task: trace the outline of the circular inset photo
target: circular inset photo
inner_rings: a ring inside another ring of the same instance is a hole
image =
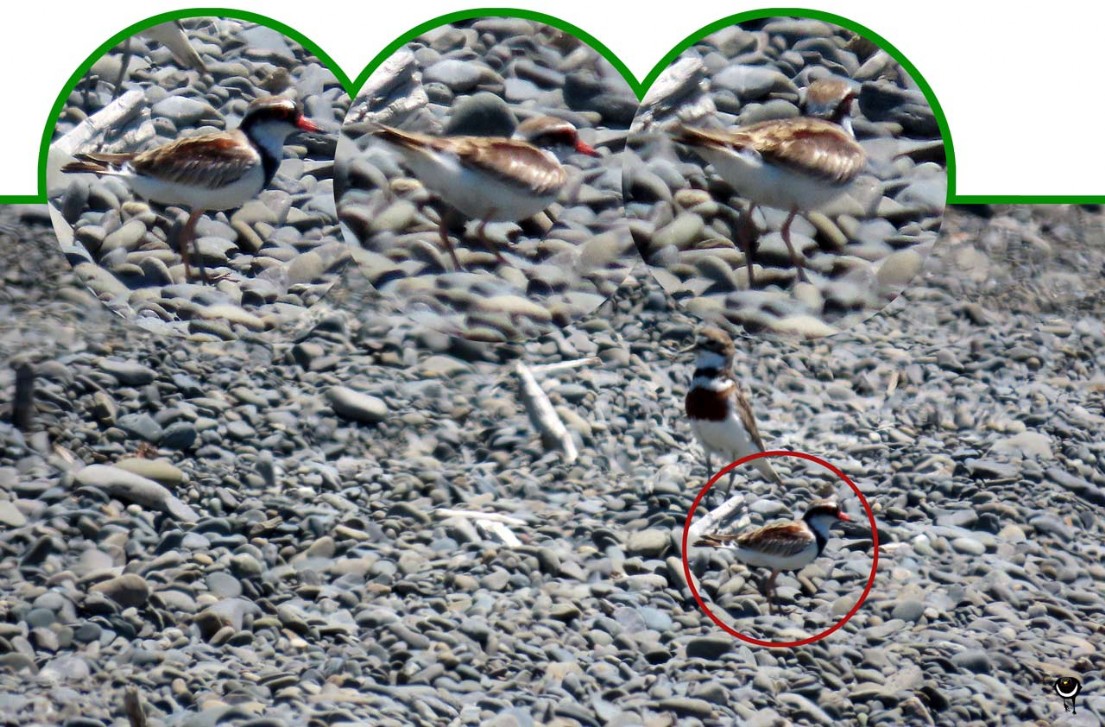
[[[637,106],[635,95],[622,75],[580,36],[530,19],[491,16],[438,26],[411,40],[379,65],[361,88],[346,119],[337,151],[337,207],[360,271],[382,295],[382,304],[449,334],[490,341],[521,340],[589,315],[614,293],[638,259],[623,215],[620,153]]]
[[[910,74],[891,48],[885,48],[847,28],[820,19],[769,17],[739,23],[709,34],[686,49],[653,83],[634,121],[625,158],[624,190],[626,210],[638,249],[661,285],[692,313],[717,324],[732,324],[750,331],[788,333],[811,337],[828,335],[862,321],[894,299],[918,272],[939,234],[947,193],[945,144],[936,113],[917,77]]]
[[[730,474],[744,479],[749,466],[771,459],[778,463],[789,459],[787,487],[775,496],[753,496],[744,489],[723,493],[717,506],[708,505],[710,491],[726,474],[726,467],[713,476],[695,499],[684,526],[684,567],[692,593],[707,616],[729,633],[749,643],[777,647],[801,646],[829,636],[855,615],[872,588],[877,570],[877,530],[872,509],[853,482],[835,467],[813,455],[779,450],[750,455],[734,462]],[[858,499],[863,512],[853,504]]]
[[[350,252],[338,228],[333,192],[333,162],[338,130],[350,98],[334,73],[300,42],[277,29],[235,18],[195,17],[144,28],[90,62],[88,70],[67,93],[46,161],[48,198],[61,249],[79,276],[109,308],[150,330],[213,339],[232,339],[249,332],[291,329],[302,312],[322,297],[337,280]]]

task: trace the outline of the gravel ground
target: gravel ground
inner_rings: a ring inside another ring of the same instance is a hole
[[[726,321],[752,331],[788,332],[808,336],[832,334],[866,318],[894,299],[919,271],[939,232],[947,189],[943,142],[931,108],[917,84],[889,54],[844,28],[810,19],[770,18],[716,31],[687,49],[652,86],[635,120],[625,160],[625,202],[636,245],[664,288],[691,312],[708,319]],[[852,118],[856,136],[867,154],[867,167],[850,185],[848,194],[815,213],[795,218],[790,240],[802,256],[811,283],[799,283],[780,231],[788,211],[759,207],[753,219],[762,232],[756,244],[755,289],[749,289],[744,253],[734,242],[746,202],[695,153],[669,140],[669,129],[677,124],[721,129],[798,116],[805,88],[816,79],[843,80],[858,93]]]
[[[623,214],[620,151],[638,103],[628,84],[608,62],[583,42],[555,28],[519,18],[487,18],[434,28],[388,58],[367,82],[351,108],[338,149],[338,208],[346,237],[356,248],[357,270],[383,293],[381,303],[455,334],[491,341],[528,339],[589,315],[614,293],[638,261]],[[486,236],[508,261],[503,265],[475,239],[476,220],[467,225],[419,182],[392,152],[366,132],[370,123],[381,123],[415,132],[452,135],[511,136],[516,123],[535,116],[551,116],[569,121],[602,156],[594,158],[575,153],[564,159],[570,179],[551,208],[530,221],[489,223]],[[443,212],[463,270],[456,271],[438,234],[439,221]]]
[[[337,133],[350,99],[331,71],[297,43],[270,28],[232,19],[199,18],[182,21],[191,45],[204,65],[204,70],[186,66],[148,32],[134,36],[96,61],[71,93],[57,123],[48,164],[48,195],[54,210],[54,225],[62,250],[83,281],[109,308],[155,332],[230,340],[240,335],[277,329],[283,335],[336,281],[350,254],[340,235],[334,201],[333,175]],[[59,170],[75,151],[133,152],[147,150],[184,136],[235,128],[251,100],[266,95],[289,95],[302,102],[307,116],[329,134],[299,133],[288,138],[279,172],[265,191],[239,209],[204,214],[196,229],[196,247],[210,274],[229,276],[212,286],[203,285],[196,270],[187,281],[175,241],[189,210],[148,205],[117,178],[64,174]],[[129,109],[123,118],[98,124],[104,128],[70,150],[65,135],[116,100]]]
[[[492,345],[447,336],[375,306],[380,296],[362,280],[324,300],[301,339],[278,344],[258,337],[220,344],[153,336],[109,313],[68,270],[42,207],[0,209],[0,356],[35,368],[37,412],[25,433],[5,423],[15,375],[7,365],[0,376],[0,716],[13,725],[124,725],[123,690],[136,687],[154,725],[487,724],[491,725],[1100,724],[1104,717],[1102,636],[1105,607],[1104,527],[1105,324],[1105,222],[1100,211],[1068,208],[949,210],[943,236],[917,283],[879,315],[829,339],[744,338],[737,363],[769,446],[807,450],[837,464],[856,481],[875,510],[882,546],[875,589],[857,615],[832,637],[793,651],[751,647],[726,636],[697,609],[684,582],[678,549],[684,515],[706,474],[680,407],[692,365],[671,352],[690,341],[696,325],[641,268],[596,315],[528,343]],[[763,614],[754,597],[739,621],[746,631],[770,638],[814,631],[842,600],[855,598],[872,560],[868,542],[844,534],[806,571],[779,579],[788,616]],[[535,369],[580,451],[573,463],[543,446],[525,413],[510,366],[520,360]],[[806,505],[804,487],[781,492],[739,480],[764,516],[794,516]],[[1061,674],[1077,674],[1085,685],[1076,716],[1066,712],[1049,685]],[[600,363],[542,374],[537,366],[586,356]]]

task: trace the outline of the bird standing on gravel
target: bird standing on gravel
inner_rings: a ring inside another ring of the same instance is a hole
[[[775,580],[781,571],[798,571],[811,563],[823,553],[830,535],[830,527],[838,521],[850,522],[850,517],[842,511],[836,501],[831,499],[820,499],[810,504],[801,520],[775,523],[749,531],[736,534],[707,533],[695,543],[696,547],[721,547],[734,549],[737,559],[746,565],[771,569],[771,575],[762,582],[761,592],[768,600],[770,610],[775,611]]]
[[[477,240],[495,255],[500,264],[506,262],[502,255],[484,236],[487,222],[515,222],[529,218],[547,208],[556,198],[569,178],[557,155],[570,151],[598,157],[596,150],[580,139],[576,128],[567,121],[545,116],[529,118],[518,126],[513,137],[479,136],[434,136],[406,131],[380,124],[374,125],[369,132],[400,155],[404,163],[421,182],[450,206],[470,218],[479,221]],[[456,268],[461,268],[442,216],[439,232]]]
[[[225,210],[237,208],[256,196],[270,183],[280,164],[286,137],[296,131],[320,131],[319,127],[305,117],[297,103],[291,99],[279,97],[265,97],[252,101],[237,129],[183,138],[144,152],[136,153],[80,153],[61,170],[70,173],[87,173],[121,178],[139,196],[160,204],[188,207],[191,211],[178,241],[187,279],[191,276],[188,246],[193,242],[196,223],[206,210]],[[209,282],[201,258],[197,255],[202,281]]]
[[[701,331],[694,346],[684,350],[696,352],[695,365],[690,388],[685,399],[685,411],[693,430],[705,453],[707,476],[713,476],[709,457],[714,452],[728,462],[765,450],[749,400],[732,375],[735,346],[730,336],[720,328],[708,327]],[[760,473],[771,481],[781,485],[782,481],[766,458],[759,458],[752,463]],[[730,473],[729,486],[731,490],[736,473],[735,469]]]
[[[867,158],[863,147],[854,139],[848,114],[854,95],[849,86],[837,81],[816,81],[806,91],[806,109],[818,115],[765,121],[730,130],[715,131],[679,125],[671,135],[674,140],[689,147],[713,166],[717,174],[750,202],[737,235],[744,249],[750,288],[753,284],[753,260],[756,236],[751,214],[757,204],[789,211],[780,232],[800,279],[807,281],[802,262],[790,239],[790,227],[798,213],[814,211],[841,197],[866,165]]]

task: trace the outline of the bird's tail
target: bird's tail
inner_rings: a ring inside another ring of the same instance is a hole
[[[398,147],[416,147],[425,140],[423,136],[406,131],[374,121],[362,123],[362,127],[367,134]]]
[[[737,538],[737,534],[711,533],[707,533],[703,535],[694,543],[695,547],[724,547],[732,542]]]
[[[783,481],[779,474],[772,467],[768,458],[761,458],[756,460],[755,461],[755,465],[760,473],[772,482],[776,484],[782,485]]]
[[[727,147],[732,146],[738,141],[739,137],[733,134],[724,136],[707,129],[679,124],[670,130],[669,135],[673,141],[694,147]]]
[[[68,173],[89,173],[105,175],[119,174],[124,164],[133,158],[134,154],[88,153],[80,153],[75,156],[75,160],[63,166],[61,171]]]

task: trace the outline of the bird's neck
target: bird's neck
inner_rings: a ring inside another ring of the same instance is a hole
[[[719,390],[727,387],[731,380],[731,370],[732,362],[731,358],[712,351],[703,351],[698,353],[695,363],[695,368],[692,380],[692,387]]]
[[[283,148],[286,138],[293,132],[286,123],[262,122],[251,123],[247,118],[239,128],[245,135],[261,156],[265,177],[265,187],[269,184],[274,176],[283,158]]]
[[[823,516],[805,518],[806,523],[815,537],[817,544],[817,551],[819,555],[824,549],[830,537],[830,531],[831,521]]]
[[[728,389],[732,384],[732,379],[728,369],[708,368],[696,368],[692,378],[691,388],[695,389],[715,391],[722,391]]]

